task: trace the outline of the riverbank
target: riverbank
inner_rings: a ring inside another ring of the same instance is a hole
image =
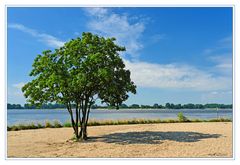
[[[191,122],[231,122],[231,119],[221,118],[212,119],[208,120],[196,119],[188,119],[184,116],[179,116],[178,119],[167,119],[163,120],[159,119],[140,119],[112,120],[91,120],[88,122],[88,126],[94,126],[113,125],[120,125],[139,124],[148,124],[167,123],[172,123]],[[31,129],[51,128],[57,128],[68,127],[72,127],[72,125],[70,122],[66,122],[63,124],[61,123],[57,120],[56,120],[52,122],[46,120],[45,124],[38,123],[20,124],[9,126],[7,127],[7,131],[15,131]]]
[[[7,155],[9,158],[16,157],[57,157],[98,158],[109,158],[113,157],[118,158],[133,158],[137,157],[148,158],[162,158],[185,157],[232,157],[232,122],[206,122],[202,123],[172,123],[150,124],[121,125],[101,126],[94,126],[88,127],[88,134],[90,138],[87,142],[74,142],[70,140],[73,136],[73,132],[72,128],[50,128],[33,130],[11,131],[7,131]]]

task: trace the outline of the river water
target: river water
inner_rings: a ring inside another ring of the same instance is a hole
[[[90,119],[101,120],[110,120],[133,119],[140,119],[138,118],[145,119],[177,119],[177,114],[182,111],[185,116],[190,119],[210,119],[223,117],[224,118],[232,119],[232,109],[218,110],[214,110],[206,109],[202,110],[196,109],[192,109],[168,110],[170,109],[165,110],[161,109],[147,110],[132,110],[128,109],[118,110],[97,110],[95,109],[90,111]],[[53,122],[51,121],[57,120],[62,123],[70,121],[70,116],[67,110],[61,109],[63,110],[40,109],[23,109],[16,109],[12,110],[8,109],[7,112],[7,126],[18,124],[25,124],[34,122],[35,123],[43,123],[47,121]]]

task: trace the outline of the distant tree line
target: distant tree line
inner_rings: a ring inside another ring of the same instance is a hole
[[[193,103],[185,104],[179,104],[167,103],[164,105],[160,105],[156,103],[152,105],[144,105],[134,104],[130,105],[122,104],[118,107],[121,109],[203,109],[212,108],[212,109],[216,108],[223,109],[232,109],[232,104],[218,104],[214,103],[206,104],[191,104]],[[59,104],[50,104],[52,103],[46,104],[41,105],[43,106],[38,107],[34,105],[26,104],[24,104],[24,106],[19,105],[21,104],[9,104],[8,102],[7,107],[7,109],[65,109],[66,107],[65,105]],[[114,109],[114,107],[110,106],[104,106],[96,105],[96,104],[91,107],[93,109]],[[74,105],[71,106],[75,107]]]
[[[32,105],[28,104],[24,104],[24,106],[22,106],[19,104],[12,104],[8,103],[7,105],[7,109],[62,109],[66,108],[66,106],[61,104],[54,104],[48,103],[50,104],[44,104],[41,106]]]
[[[123,104],[118,107],[121,109],[204,109],[211,108],[228,109],[232,109],[232,104],[218,104],[214,103],[206,104],[191,104],[193,103],[185,104],[179,104],[167,103],[164,105],[160,105],[156,103],[152,105],[143,105],[135,104],[129,105]],[[101,106],[95,105],[91,107],[94,109],[110,109],[114,107],[109,106]]]
[[[9,104],[8,102],[7,107],[7,109],[24,109],[24,107],[23,107],[19,104]]]

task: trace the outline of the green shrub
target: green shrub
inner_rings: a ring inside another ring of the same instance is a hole
[[[196,119],[192,119],[191,122],[204,122],[204,120]]]
[[[156,121],[157,123],[161,123],[162,122],[161,119],[157,119]]]
[[[39,128],[44,128],[44,126],[42,124],[38,123],[37,126]]]
[[[55,128],[59,128],[63,127],[59,121],[55,120],[53,123],[53,127]]]
[[[23,130],[28,129],[28,125],[19,124],[16,126],[18,129],[19,130]]]
[[[45,121],[45,127],[48,128],[52,128],[53,127],[50,121]]]
[[[90,121],[88,125],[91,126],[96,126],[101,125],[101,122],[95,120],[91,120],[93,121]]]
[[[178,120],[170,119],[165,119],[167,120],[163,120],[162,123],[173,123],[180,122]]]
[[[72,127],[72,124],[70,122],[66,122],[62,125],[65,127]]]
[[[18,131],[19,129],[20,128],[16,126],[12,126],[11,129],[11,131]]]
[[[29,126],[30,129],[37,129],[39,127],[37,126],[33,123],[32,122]]]
[[[190,120],[188,118],[184,116],[182,112],[179,112],[177,116],[178,116],[178,120],[181,122],[188,122]]]
[[[212,119],[208,121],[210,122],[231,122],[231,120],[229,119],[220,118],[218,119]]]

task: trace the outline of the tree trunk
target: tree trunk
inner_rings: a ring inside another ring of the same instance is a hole
[[[84,132],[83,137],[83,138],[87,139],[87,128],[88,124],[87,126],[89,117],[90,109],[90,104],[89,107],[87,109],[86,115],[85,126],[83,132]]]
[[[82,107],[82,111],[83,115],[82,113],[81,128],[80,133],[79,135],[81,140],[87,140],[87,117],[86,119],[87,115],[87,108],[88,102],[89,101],[85,100],[85,104],[81,104],[83,105]]]
[[[78,116],[79,118],[78,112],[79,114],[78,109],[78,104],[76,104],[76,121],[75,125],[76,133],[75,132],[77,141],[79,139],[78,128],[78,119],[79,121]]]
[[[68,105],[67,103],[67,109],[69,113],[70,114],[72,127],[74,131],[74,133],[77,139],[79,138],[78,132],[78,128],[76,128],[76,124],[75,124],[72,111],[71,104]]]
[[[87,138],[87,129],[85,121],[83,124],[82,122],[81,131],[81,137],[80,135],[81,140],[87,140],[88,136]]]
[[[81,101],[81,102],[76,104],[76,110],[75,114],[76,120],[74,120],[74,117],[71,105],[70,103],[67,104],[67,108],[71,118],[72,127],[74,131],[75,136],[77,140],[87,140],[87,125],[89,116],[90,108],[89,101],[87,98],[85,101]],[[81,110],[82,112],[82,119],[81,116]],[[80,132],[79,129],[79,123],[80,125]]]

